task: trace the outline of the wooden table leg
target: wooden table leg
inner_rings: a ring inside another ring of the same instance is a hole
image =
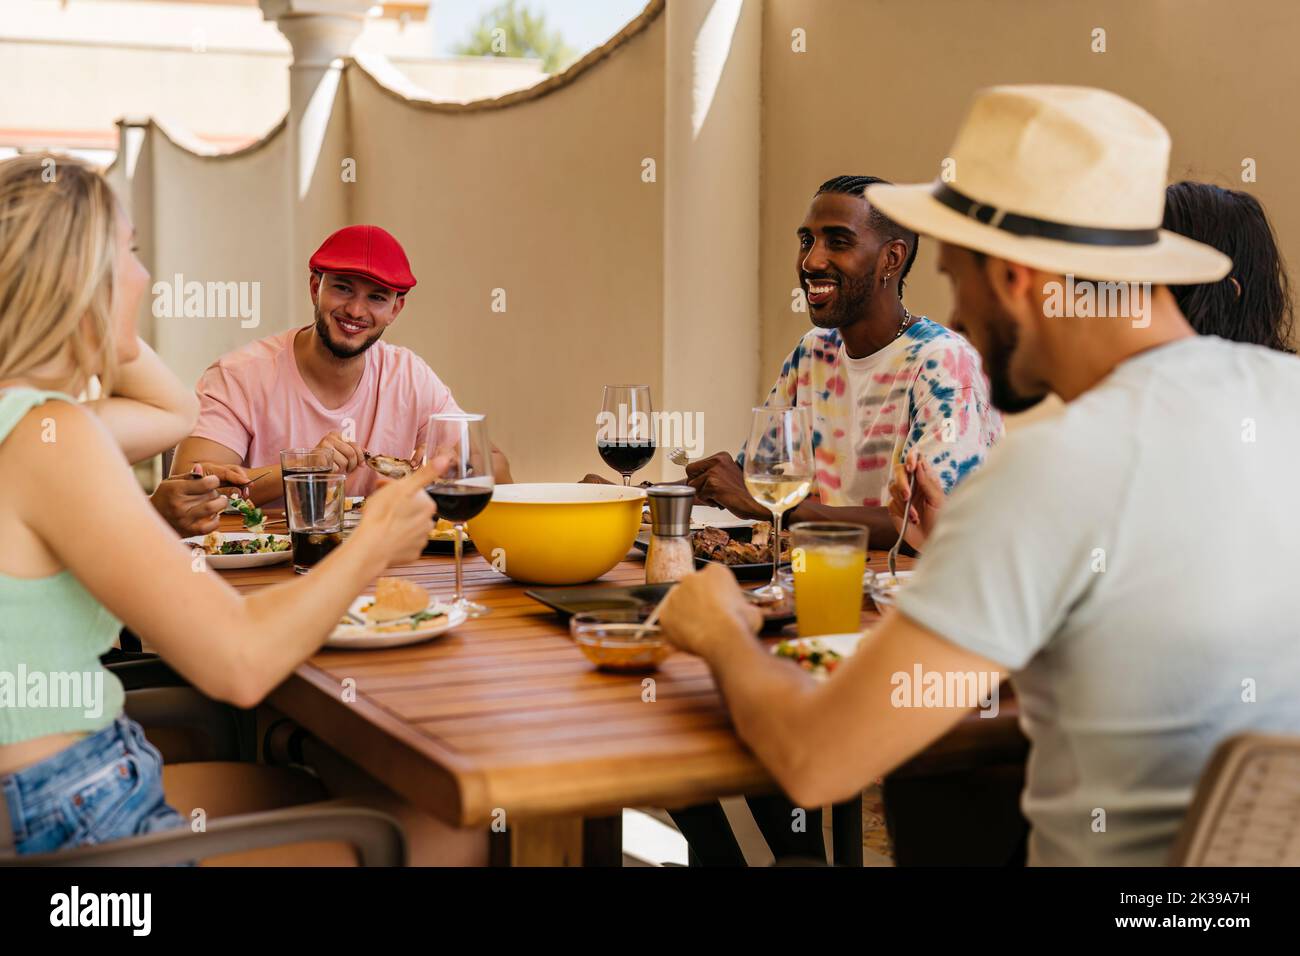
[[[622,829],[621,816],[600,818],[562,817],[540,818],[514,822],[502,836],[507,839],[494,839],[491,855],[493,865],[540,867],[547,866],[622,866]]]
[[[622,813],[614,816],[583,819],[583,865],[589,867],[621,867],[623,862],[622,849]]]
[[[583,832],[581,817],[553,817],[511,822],[508,831],[511,835],[510,848],[510,866],[578,866],[582,864]]]

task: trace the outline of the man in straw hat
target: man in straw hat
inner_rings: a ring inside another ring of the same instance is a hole
[[[707,658],[741,734],[794,800],[808,807],[844,799],[940,737],[975,706],[994,711],[998,677],[1014,677],[1023,729],[1033,745],[1022,806],[1032,826],[1028,860],[1040,864],[1157,864],[1165,862],[1201,771],[1218,742],[1241,731],[1300,732],[1300,654],[1294,638],[1300,603],[1292,556],[1300,539],[1300,508],[1271,506],[1280,482],[1300,471],[1300,366],[1292,356],[1193,334],[1166,285],[1216,281],[1231,269],[1230,259],[1209,247],[1160,229],[1169,149],[1169,135],[1152,115],[1112,93],[1086,88],[1008,85],[979,92],[944,167],[956,175],[925,185],[871,187],[867,199],[893,220],[941,242],[940,265],[955,290],[954,324],[979,348],[997,406],[1019,411],[1054,391],[1066,404],[1058,414],[1013,432],[953,494],[898,605],[821,687],[752,640],[759,617],[722,568],[697,574],[673,591],[661,617],[673,643]],[[1130,293],[1126,310],[1108,308],[1117,283]]]

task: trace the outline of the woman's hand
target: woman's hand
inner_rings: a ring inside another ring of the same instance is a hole
[[[357,534],[365,536],[387,566],[417,561],[427,543],[436,513],[435,504],[424,488],[445,472],[451,460],[446,454],[430,460],[407,477],[393,481],[382,481],[377,490],[367,497]]]

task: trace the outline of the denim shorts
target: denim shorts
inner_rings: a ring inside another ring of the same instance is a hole
[[[20,855],[43,853],[118,840],[127,837],[184,826],[184,818],[165,802],[161,777],[162,760],[158,751],[146,739],[138,724],[121,715],[113,723],[43,761],[1,778],[0,785],[8,808],[15,852]]]

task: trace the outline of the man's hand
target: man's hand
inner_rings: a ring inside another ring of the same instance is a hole
[[[687,481],[695,489],[697,502],[725,508],[738,517],[762,520],[771,518],[770,510],[761,505],[749,492],[744,483],[743,471],[728,452],[721,452],[686,465]]]
[[[684,578],[669,594],[662,609],[660,619],[664,634],[672,644],[680,649],[710,659],[710,649],[740,633],[748,637],[757,633],[763,622],[762,614],[744,595],[731,571],[720,565],[714,564]]]
[[[255,477],[245,468],[240,466],[208,462],[199,462],[192,466],[192,473],[199,476],[215,476],[220,480],[220,485],[217,490],[220,495],[228,496],[233,492],[238,492],[241,497],[248,498],[249,488]]]
[[[174,529],[183,536],[205,535],[218,529],[220,514],[228,504],[227,492],[237,490],[246,497],[250,477],[242,467],[207,463],[194,464],[191,475],[167,478],[162,481],[150,499],[155,508]]]
[[[912,473],[916,474],[916,482],[910,505],[911,514],[905,539],[918,553],[934,529],[945,500],[945,496],[941,482],[914,448],[906,457],[905,462],[896,463],[888,490],[890,499],[889,510],[890,516],[896,530],[902,529],[905,511],[908,507],[908,487]]]
[[[323,437],[318,443],[316,448],[330,453],[335,471],[350,475],[364,460],[364,451],[359,445],[343,438],[339,432],[331,432]]]

